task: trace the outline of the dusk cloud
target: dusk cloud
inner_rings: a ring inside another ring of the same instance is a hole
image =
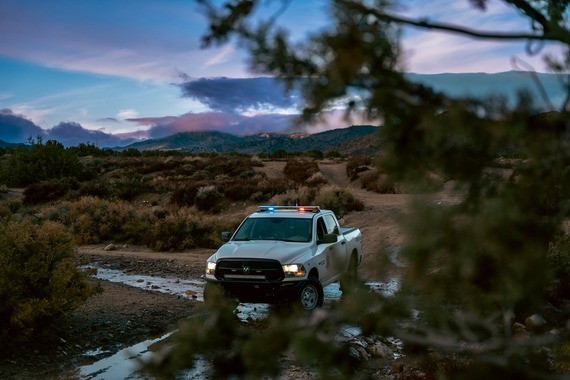
[[[44,130],[23,116],[14,114],[11,109],[0,110],[0,140],[12,143],[19,143],[26,142],[30,137],[35,139],[38,135],[43,136],[45,132]]]
[[[65,146],[76,146],[82,143],[95,145],[99,147],[109,147],[126,145],[136,141],[136,139],[129,136],[122,137],[99,131],[88,130],[82,127],[79,123],[71,122],[61,123],[51,129],[43,129],[21,115],[14,114],[10,109],[0,110],[0,140],[12,143],[27,143],[29,138],[36,140],[39,135],[44,141],[55,140],[61,143]]]
[[[61,143],[65,146],[76,146],[82,143],[94,145],[98,147],[109,147],[121,145],[125,145],[126,142],[115,136],[99,131],[88,130],[82,127],[79,123],[71,122],[63,122],[46,131],[46,137],[51,140],[55,140]]]
[[[184,96],[190,98],[197,100],[208,106],[213,111],[219,111],[233,113],[241,113],[265,110],[288,109],[296,106],[300,98],[297,93],[287,94],[285,88],[284,84],[275,79],[266,77],[260,77],[258,78],[217,78],[209,79],[203,78],[186,82],[180,85]]]
[[[149,129],[149,138],[160,138],[177,133],[197,131],[211,131],[215,130],[230,133],[234,133],[235,127],[244,120],[244,117],[232,113],[211,112],[207,113],[189,113],[176,118],[165,118],[157,122]]]

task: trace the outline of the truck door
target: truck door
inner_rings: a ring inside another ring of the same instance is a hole
[[[340,229],[336,219],[333,215],[329,214],[323,217],[328,233],[333,234],[337,236],[337,242],[332,245],[332,249],[328,248],[331,256],[331,262],[329,266],[331,274],[331,280],[333,281],[338,280],[343,273],[347,270],[347,245],[344,236],[340,233]]]
[[[334,243],[319,244],[319,250],[322,257],[319,261],[319,269],[325,269],[319,271],[321,283],[326,285],[337,280],[346,269],[344,268],[346,260],[346,243],[343,236],[340,236],[338,225],[332,215],[325,215],[317,219],[317,236],[319,240],[326,234],[337,235],[337,241]]]

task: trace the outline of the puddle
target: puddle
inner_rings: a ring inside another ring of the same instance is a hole
[[[93,277],[100,279],[124,284],[135,287],[153,291],[176,295],[187,298],[195,299],[199,301],[203,301],[203,295],[204,281],[172,278],[168,278],[131,274],[126,274],[121,271],[116,270],[89,266],[92,268],[96,268],[97,272]]]
[[[113,355],[95,362],[89,365],[80,367],[79,372],[79,378],[87,380],[125,379],[135,379],[138,377],[132,377],[140,368],[140,361],[149,360],[152,355],[152,351],[148,350],[150,346],[170,336],[172,333],[167,334],[155,339],[145,341],[119,351]]]
[[[167,278],[123,273],[122,271],[104,268],[96,268],[97,272],[94,277],[100,279],[125,284],[131,286],[148,290],[171,294],[200,301],[203,301],[203,291],[205,283],[203,280],[193,280],[173,278]],[[270,305],[266,304],[240,303],[236,309],[236,315],[244,322],[251,320],[258,320],[267,318],[270,310]],[[392,279],[387,282],[368,282],[364,284],[386,296],[394,295],[399,289],[399,279]],[[324,306],[340,299],[342,292],[338,283],[333,283],[323,289],[324,293]]]
[[[114,379],[144,380],[155,379],[148,374],[140,371],[142,363],[151,359],[153,352],[149,347],[167,338],[175,332],[171,332],[158,338],[145,341],[119,351],[113,355],[90,364],[79,368],[79,378],[83,380],[105,380]],[[205,380],[210,378],[208,374],[210,369],[209,364],[203,359],[197,358],[194,362],[193,368],[186,370],[177,377],[177,380],[188,379],[201,379]]]
[[[172,332],[161,337],[145,341],[121,350],[113,355],[90,364],[79,368],[79,378],[87,380],[110,379],[152,379],[149,375],[139,372],[141,361],[147,360],[153,355],[149,347],[171,335]],[[100,279],[124,284],[143,289],[181,296],[203,302],[204,281],[172,278],[167,278],[123,273],[118,270],[88,266],[90,268],[96,268],[97,272],[93,277]],[[234,312],[242,321],[266,319],[270,311],[270,305],[264,304],[240,303]],[[185,371],[176,380],[189,379],[208,379],[209,365],[205,360],[197,359],[193,368]],[[387,282],[367,282],[366,285],[386,296],[392,295],[399,290],[399,279],[393,279]],[[342,294],[338,283],[333,283],[323,289],[324,293],[324,305],[330,304],[339,300]],[[339,339],[352,339],[362,334],[358,327],[346,326],[339,331]],[[93,356],[105,353],[100,350],[92,350],[84,354],[84,356]]]

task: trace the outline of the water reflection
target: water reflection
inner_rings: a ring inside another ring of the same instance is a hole
[[[79,378],[92,380],[101,379],[153,379],[148,375],[139,371],[141,362],[150,359],[152,352],[149,347],[171,336],[172,332],[161,337],[145,341],[124,349],[108,357],[79,368]],[[204,281],[150,276],[124,273],[118,270],[103,268],[97,268],[95,278],[128,285],[143,289],[176,295],[187,298],[203,301]],[[262,304],[240,303],[236,309],[235,314],[244,322],[251,320],[260,320],[268,317],[270,310],[270,305]],[[196,360],[193,368],[182,373],[177,379],[208,379],[209,365],[205,360]],[[366,286],[387,296],[392,295],[399,290],[399,279],[393,279],[387,282],[367,282]],[[324,307],[339,300],[342,294],[338,283],[334,283],[324,288]],[[357,327],[345,326],[339,333],[339,339],[353,339],[362,333]],[[94,356],[87,351],[84,356]]]

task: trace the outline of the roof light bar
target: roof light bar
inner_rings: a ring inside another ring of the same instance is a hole
[[[288,211],[307,212],[311,212],[316,213],[322,210],[320,208],[319,206],[258,206],[258,212],[267,212],[271,213],[277,211]]]

